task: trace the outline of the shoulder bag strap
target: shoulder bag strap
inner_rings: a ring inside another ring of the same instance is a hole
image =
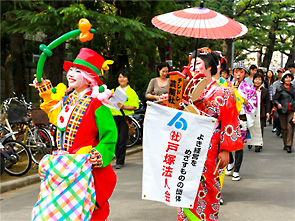
[[[130,127],[129,121],[128,120],[123,110],[121,108],[120,111],[121,112],[123,116],[125,121],[128,125]]]

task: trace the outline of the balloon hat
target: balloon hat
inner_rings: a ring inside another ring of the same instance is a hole
[[[56,39],[47,46],[43,44],[40,45],[39,48],[42,52],[38,61],[36,73],[38,83],[41,83],[41,79],[43,74],[43,70],[44,66],[47,56],[52,56],[52,50],[64,42],[70,39],[79,35],[79,40],[82,42],[90,41],[93,37],[93,33],[96,33],[95,29],[91,29],[91,25],[89,21],[87,19],[83,18],[81,19],[80,19],[78,24],[79,28],[79,29],[74,30],[67,33],[63,35]]]

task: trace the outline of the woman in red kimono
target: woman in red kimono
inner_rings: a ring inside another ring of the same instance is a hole
[[[229,152],[235,151],[243,148],[243,144],[239,128],[238,119],[238,114],[234,100],[228,88],[222,87],[214,80],[212,78],[217,72],[217,66],[216,59],[209,48],[202,48],[191,54],[191,69],[193,75],[202,74],[206,76],[207,80],[207,86],[202,95],[194,104],[198,109],[210,116],[219,119],[216,123],[213,135],[211,139],[210,146],[207,155],[207,159],[205,163],[193,209],[183,208],[178,208],[178,220],[181,221],[214,220],[218,220],[218,215],[220,203],[220,182],[218,174],[219,173],[213,174],[219,160],[220,161],[219,168],[225,167],[229,161]]]

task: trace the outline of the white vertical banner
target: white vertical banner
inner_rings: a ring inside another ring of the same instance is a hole
[[[143,173],[142,198],[162,202],[170,206],[192,208],[194,203],[207,154],[216,119],[211,117],[202,116],[191,113],[178,110],[150,102],[148,102],[145,118],[143,136]]]

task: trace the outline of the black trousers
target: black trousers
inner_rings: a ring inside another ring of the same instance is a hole
[[[116,146],[115,150],[116,160],[116,165],[124,165],[125,161],[126,149],[126,143],[128,135],[128,131],[129,129],[127,124],[123,116],[114,116],[114,118],[117,128],[118,133],[118,137]]]
[[[280,122],[278,115],[279,114],[274,114],[274,121],[273,128],[276,128],[276,131],[279,133],[281,133],[281,129]]]
[[[235,151],[235,157],[234,172],[239,172],[242,162],[243,158],[243,149]],[[234,161],[234,159],[231,151],[230,153],[229,157],[230,156],[229,162],[231,165]]]

